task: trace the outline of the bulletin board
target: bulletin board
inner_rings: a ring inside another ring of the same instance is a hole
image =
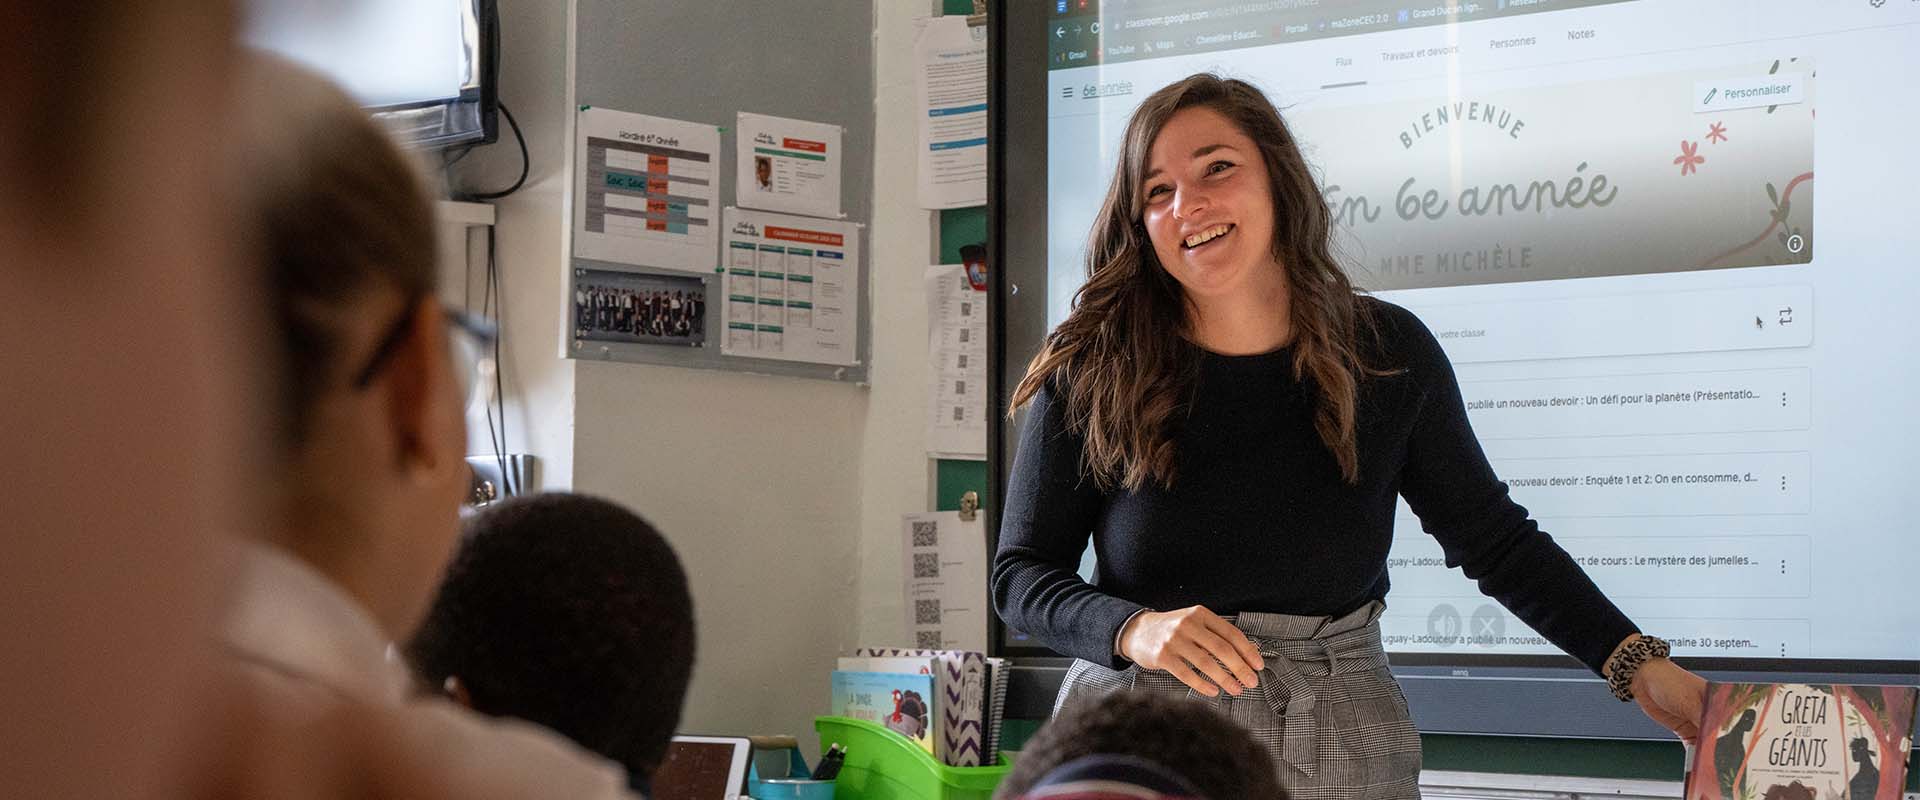
[[[734,164],[736,112],[746,112],[839,125],[842,130],[842,208],[848,221],[863,222],[872,218],[873,78],[871,60],[838,58],[831,54],[870,52],[871,29],[844,21],[871,19],[872,9],[866,0],[823,0],[802,5],[725,0],[696,4],[638,4],[616,0],[578,0],[574,21],[576,56],[573,74],[577,104],[711,126],[719,131],[719,146],[709,166],[708,224],[719,226],[723,209],[735,206]],[[852,363],[840,365],[723,354],[726,275],[722,273],[724,238],[712,246],[713,272],[661,269],[584,258],[570,249],[565,313],[567,354],[574,358],[741,371],[866,384],[871,360],[871,304],[868,232],[861,226],[851,289],[858,296]],[[627,296],[665,296],[681,302],[692,292],[705,293],[699,329],[667,327],[633,333],[577,336],[580,299],[590,290]],[[567,195],[572,198],[586,174],[577,151],[568,166]],[[568,236],[573,238],[577,216],[588,211],[569,201]],[[783,46],[742,48],[740,42],[780,42]]]

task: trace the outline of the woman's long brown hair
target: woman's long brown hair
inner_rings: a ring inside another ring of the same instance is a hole
[[[1201,350],[1189,340],[1186,301],[1178,282],[1159,264],[1142,222],[1141,184],[1151,146],[1168,121],[1180,110],[1204,106],[1226,117],[1258,146],[1266,167],[1275,216],[1272,255],[1285,272],[1289,292],[1295,377],[1311,384],[1317,394],[1316,431],[1350,484],[1360,479],[1355,430],[1360,379],[1380,373],[1362,362],[1361,333],[1372,327],[1350,281],[1330,252],[1331,215],[1293,136],[1270,101],[1250,83],[1202,73],[1163,88],[1146,99],[1128,122],[1113,179],[1089,237],[1086,283],[1076,292],[1070,314],[1049,336],[1013,395],[1014,408],[1022,407],[1046,384],[1061,394],[1070,430],[1085,437],[1084,466],[1101,489],[1139,490],[1149,481],[1170,487],[1174,479],[1174,436],[1197,382]]]

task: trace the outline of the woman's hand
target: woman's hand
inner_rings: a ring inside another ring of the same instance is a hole
[[[1706,680],[1664,658],[1654,658],[1641,665],[1632,677],[1631,688],[1636,701],[1650,718],[1676,733],[1689,747],[1697,745],[1700,721],[1706,693]]]
[[[1239,629],[1204,607],[1195,606],[1168,612],[1143,611],[1132,618],[1121,631],[1119,654],[1144,668],[1166,671],[1202,695],[1212,698],[1222,689],[1235,696],[1258,682],[1257,671],[1265,667],[1258,650]]]

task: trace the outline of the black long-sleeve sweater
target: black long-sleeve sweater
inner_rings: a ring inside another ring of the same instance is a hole
[[[1597,673],[1613,649],[1637,628],[1598,589],[1566,552],[1542,531],[1495,477],[1472,431],[1450,363],[1433,335],[1408,311],[1383,301],[1362,297],[1372,308],[1377,334],[1369,348],[1374,365],[1401,369],[1397,374],[1363,379],[1358,412],[1359,483],[1348,484],[1314,428],[1315,396],[1311,381],[1294,378],[1291,348],[1261,355],[1225,356],[1202,351],[1198,385],[1175,436],[1175,481],[1171,488],[1099,491],[1081,467],[1084,439],[1070,430],[1054,386],[1033,398],[1012,468],[991,579],[993,601],[1005,622],[1063,653],[1119,669],[1126,663],[1112,652],[1119,628],[1134,612],[1202,605],[1221,615],[1249,611],[1306,615],[1341,615],[1388,594],[1388,564],[1397,495],[1402,496],[1445,551],[1446,559],[1522,620]],[[1075,574],[1090,537],[1097,554],[1097,575],[1091,585]]]

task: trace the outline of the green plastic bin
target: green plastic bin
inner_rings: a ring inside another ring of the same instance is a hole
[[[831,743],[838,742],[847,749],[846,760],[835,782],[835,800],[988,800],[1010,769],[1003,754],[999,765],[980,767],[948,767],[902,736],[872,722],[837,716],[816,717],[815,726],[820,738],[820,749],[823,754]]]

